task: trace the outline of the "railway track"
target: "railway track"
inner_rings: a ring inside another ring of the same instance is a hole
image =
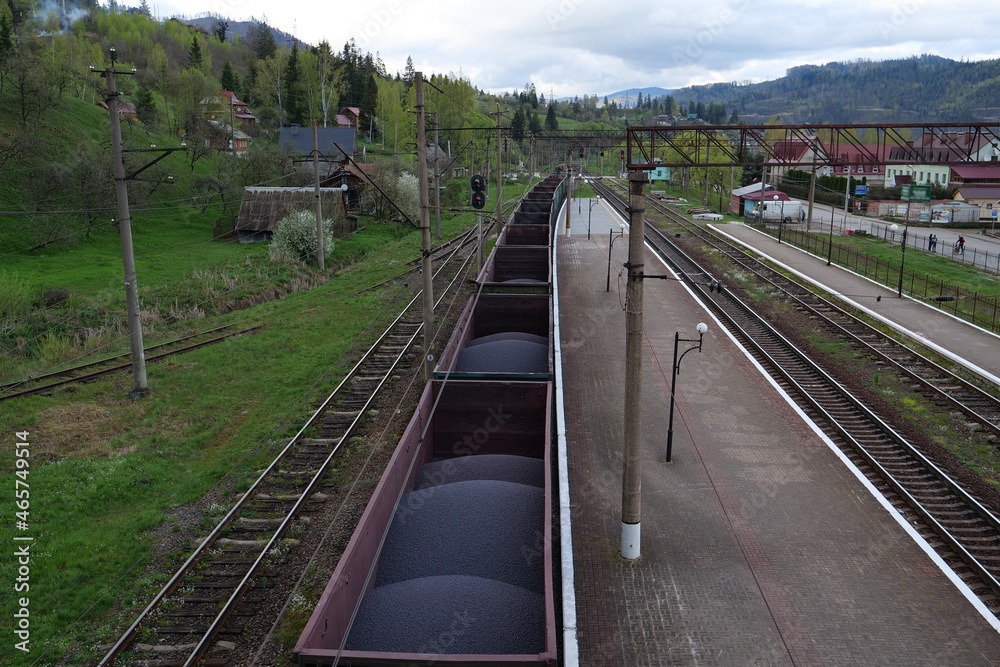
[[[1000,611],[1000,522],[993,513],[888,423],[864,404],[753,310],[728,290],[710,290],[715,278],[664,232],[647,222],[646,240],[700,297],[755,359],[896,506],[909,518],[915,517],[921,533],[993,613]],[[915,365],[920,354],[900,352],[901,343],[868,331],[851,335],[851,340],[868,337],[867,346],[897,360],[903,366]],[[951,406],[958,395],[959,378],[925,382],[925,391],[935,391],[941,401]],[[598,191],[622,211],[628,211],[625,201],[605,186],[598,184]],[[806,314],[836,308],[824,299],[816,310],[806,310],[808,298],[795,301]],[[914,371],[920,377],[949,373],[944,368]],[[986,409],[975,403],[965,407],[978,414]],[[683,223],[687,229],[694,226],[684,219]],[[647,214],[651,207],[647,198]]]
[[[288,443],[214,527],[97,664],[136,664],[160,666],[229,664],[228,651],[254,640],[246,636],[249,621],[266,600],[273,577],[289,577],[283,556],[295,545],[295,531],[304,531],[334,493],[338,485],[331,472],[339,463],[343,447],[374,422],[377,402],[391,379],[408,371],[422,373],[422,365],[412,349],[422,335],[421,298],[419,291]],[[438,307],[463,285],[474,256],[467,237],[441,257],[434,276]]]
[[[121,361],[131,356],[126,353],[10,383],[0,385],[0,402],[36,393],[42,393],[67,384],[89,381],[106,374],[131,369],[131,361]],[[217,343],[232,337],[253,333],[261,328],[262,324],[237,330],[235,323],[189,335],[145,348],[147,363]]]

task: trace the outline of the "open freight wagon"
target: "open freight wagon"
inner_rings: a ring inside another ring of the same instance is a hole
[[[294,652],[300,665],[331,665],[338,656],[340,666],[436,665],[476,667],[555,666],[557,653],[553,590],[550,462],[552,383],[431,380]]]

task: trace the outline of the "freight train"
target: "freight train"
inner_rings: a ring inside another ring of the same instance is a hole
[[[556,223],[566,191],[566,177],[554,174],[529,190],[504,228],[477,278],[478,291],[466,306],[413,415],[355,531],[293,652],[299,664],[361,666],[409,665],[492,666],[554,666],[558,658],[555,610],[552,526],[554,488],[550,456],[553,432],[554,374],[553,246]]]

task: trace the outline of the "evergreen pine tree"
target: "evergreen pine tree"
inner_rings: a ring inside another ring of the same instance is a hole
[[[729,125],[738,125],[740,121],[738,113],[738,110],[734,107],[733,111],[729,119]]]
[[[412,57],[408,55],[403,77],[407,91],[414,80],[415,72]]]
[[[373,119],[377,105],[378,87],[375,75],[371,73],[366,81],[361,99],[360,109],[362,118],[368,122],[368,128],[362,127],[362,133],[370,129],[372,134],[371,138],[374,142],[374,135],[375,129],[373,123]]]
[[[136,100],[135,104],[137,117],[143,123],[147,125],[155,125],[158,119],[158,112],[150,89],[145,87],[141,87],[136,96]]]
[[[219,39],[220,43],[225,43],[229,24],[228,20],[218,18],[215,23],[214,32],[215,36]]]
[[[199,41],[197,36],[193,36],[190,48],[189,46],[189,68],[194,68],[201,69],[203,62],[203,57]]]
[[[220,79],[220,83],[223,89],[234,92],[238,91],[241,87],[239,75],[232,68],[228,60],[225,62]]]
[[[558,121],[556,117],[555,108],[555,104],[549,104],[546,116],[545,125],[546,129],[553,130],[558,130]]]
[[[282,81],[284,105],[288,123],[293,124],[303,125],[303,107],[300,94],[299,85],[298,56],[298,43],[296,42],[293,47],[286,65]]]
[[[511,134],[514,140],[520,140],[524,138],[525,124],[525,116],[520,106],[514,113],[511,125]]]
[[[528,128],[530,132],[535,134],[539,133],[543,129],[543,125],[540,116],[536,113],[532,113],[529,122]]]

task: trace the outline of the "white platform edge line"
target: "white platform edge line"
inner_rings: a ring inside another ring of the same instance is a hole
[[[715,316],[687,284],[680,280],[680,276],[654,252],[657,258],[665,268],[676,276],[683,287],[718,326],[784,399],[787,403],[845,465],[869,492],[927,555],[932,561],[989,624],[995,631],[1000,632],[1000,621],[982,602],[926,541],[875,487],[850,460],[802,410]],[[647,243],[647,247],[653,248]]]
[[[559,498],[561,577],[563,620],[563,667],[575,667],[579,666],[579,654],[572,531],[568,460],[561,352],[561,336],[558,281],[558,233],[553,238],[552,252],[554,345],[556,430],[557,434],[557,455],[559,475]],[[568,197],[563,207],[569,204]],[[564,217],[564,212],[560,212],[560,217]]]
[[[898,331],[919,341],[926,346],[988,380],[1000,386],[1000,377],[999,377],[948,350],[879,313],[874,311],[792,267],[785,264],[758,248],[732,235],[720,228],[714,227],[716,231],[738,244],[749,249],[793,274],[834,295],[858,309]],[[994,337],[1000,342],[1000,336],[979,326],[964,320],[911,297],[904,297],[922,306],[944,315],[956,321]],[[891,289],[855,272],[838,265],[837,268],[884,289]],[[796,247],[793,249],[823,261],[826,259]],[[750,227],[746,227],[764,238],[773,238]]]

